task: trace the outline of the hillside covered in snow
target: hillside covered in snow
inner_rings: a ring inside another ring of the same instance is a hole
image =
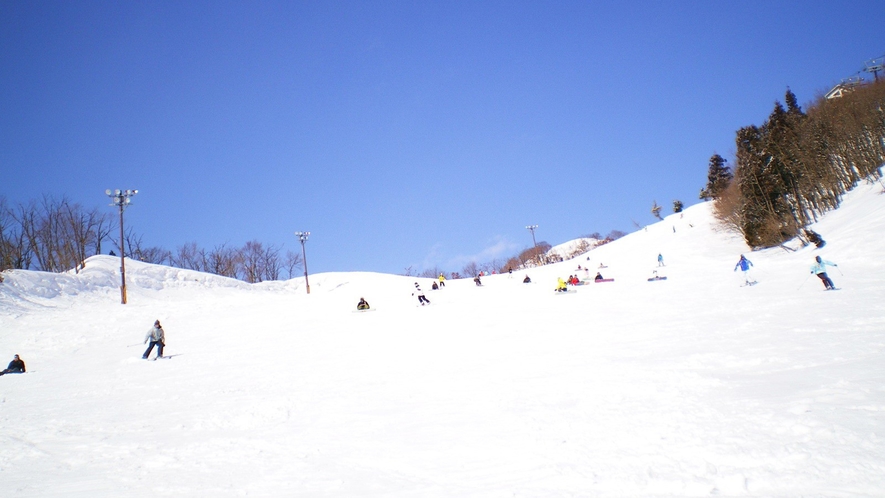
[[[883,496],[885,477],[885,199],[880,186],[862,185],[847,195],[842,207],[811,227],[828,241],[822,249],[795,246],[750,252],[739,236],[722,231],[704,203],[571,260],[530,270],[486,277],[479,288],[469,279],[448,281],[442,290],[430,291],[431,280],[374,273],[311,274],[309,295],[302,279],[254,284],[191,271],[127,261],[128,305],[119,304],[119,259],[93,256],[78,275],[11,271],[0,285],[0,361],[8,362],[17,352],[27,364],[27,374],[0,376],[0,487],[10,496],[294,496],[333,497],[800,496]],[[144,336],[156,318],[165,325],[168,360],[142,361]],[[558,277],[596,275],[597,270],[614,282],[579,286],[566,295],[552,292]],[[809,270],[817,254],[839,265],[829,271],[839,290],[827,292]],[[734,267],[742,253],[752,261],[755,286],[746,286]],[[417,280],[432,304],[421,308],[412,292]],[[376,311],[355,313],[358,298],[365,297]],[[648,282],[654,272],[668,280]]]

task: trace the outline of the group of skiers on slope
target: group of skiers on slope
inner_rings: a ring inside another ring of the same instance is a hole
[[[834,290],[835,286],[833,282],[827,274],[826,267],[829,266],[838,267],[838,265],[830,261],[822,259],[820,256],[815,256],[815,264],[812,265],[810,273],[818,276],[822,282],[826,290]],[[754,264],[742,254],[739,260],[735,266],[733,271],[742,270],[744,277],[745,285],[754,285],[756,280],[750,281],[749,270]]]
[[[825,266],[839,266],[833,263],[816,256],[816,264],[812,266],[811,273],[817,275],[822,281],[826,289],[835,289],[833,282],[827,275]],[[749,273],[753,263],[742,254],[733,271],[742,270],[744,277],[745,285],[753,285],[756,281],[751,281]],[[559,277],[557,281],[556,292],[566,292],[569,285],[577,285],[581,283],[575,275],[570,275],[567,281]],[[412,295],[417,296],[420,306],[429,305],[430,301],[426,297],[418,282],[415,282]],[[445,286],[445,275],[440,274],[437,282],[432,283],[434,290]],[[370,308],[369,303],[361,297],[356,309],[361,310],[366,310]],[[479,274],[473,279],[477,286],[482,285]],[[594,280],[599,281],[605,279],[598,271]],[[662,254],[658,254],[658,264],[663,265]],[[531,283],[530,277],[526,275],[522,283]],[[160,341],[156,344],[162,344],[162,336],[162,329],[160,329]],[[160,355],[162,355],[162,345],[160,345]],[[600,268],[608,268],[601,264],[600,264]],[[154,325],[159,327],[159,321]],[[145,355],[150,352],[150,347]]]
[[[826,266],[838,267],[838,265],[830,261],[822,259],[820,256],[815,256],[815,263],[811,268],[811,274],[817,275],[821,280],[824,285],[826,290],[835,290],[834,284],[826,272]],[[756,280],[751,280],[750,269],[754,264],[742,254],[739,260],[734,267],[734,271],[741,270],[744,277],[745,285],[752,285],[756,284]],[[568,285],[578,285],[579,281],[575,275],[570,275],[567,280],[563,280],[561,277],[557,279],[557,285],[554,291],[561,292],[566,291]],[[598,272],[593,280],[598,281],[604,280],[601,272]],[[658,258],[658,265],[663,267],[663,257],[659,253]],[[600,263],[600,268],[607,268],[604,266]]]

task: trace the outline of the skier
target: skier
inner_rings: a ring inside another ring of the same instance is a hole
[[[147,333],[144,343],[148,343],[150,340],[150,345],[144,353],[142,357],[143,359],[147,359],[155,345],[158,347],[157,358],[162,358],[163,354],[163,349],[165,346],[165,334],[159,320],[156,320],[153,327]]]
[[[440,273],[438,278],[439,280],[439,286],[440,288],[445,287],[445,280],[446,280],[443,273]]]
[[[753,281],[751,282],[749,279],[749,270],[754,264],[743,255],[740,255],[740,259],[735,266],[734,271],[737,271],[738,267],[742,270],[745,280],[745,285],[755,284],[757,282]]]
[[[24,361],[20,359],[19,355],[15,354],[13,359],[5,370],[0,371],[0,376],[10,373],[26,373],[26,367]]]
[[[413,292],[413,296],[417,294],[419,303],[423,306],[426,304],[430,304],[430,302],[425,296],[418,283],[419,282],[415,282],[415,292]]]
[[[665,266],[664,263],[662,254],[659,253],[658,258],[657,256],[658,266],[660,267]]]
[[[825,286],[825,290],[834,290],[835,288],[834,284],[828,276],[826,272],[826,265],[838,267],[838,265],[827,260],[823,260],[819,255],[815,257],[816,264],[812,265],[811,269],[811,273],[817,275],[821,280]]]
[[[370,305],[362,296],[357,306],[357,310],[366,310],[370,309]]]

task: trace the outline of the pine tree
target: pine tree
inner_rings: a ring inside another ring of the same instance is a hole
[[[707,185],[700,193],[700,199],[705,200],[716,199],[728,186],[733,179],[733,175],[730,169],[726,164],[726,160],[716,153],[710,159],[709,164]]]
[[[679,213],[683,211],[684,206],[681,200],[674,200],[673,203],[673,209],[674,213]]]

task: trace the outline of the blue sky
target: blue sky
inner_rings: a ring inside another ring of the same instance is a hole
[[[147,244],[172,249],[192,240],[205,248],[257,241],[301,251],[293,231],[312,231],[307,247],[310,272],[363,270],[401,273],[407,267],[459,271],[467,261],[506,258],[531,245],[527,224],[538,224],[537,237],[554,245],[592,232],[629,231],[653,221],[650,209],[654,199],[670,213],[673,199],[694,205],[705,182],[708,159],[715,152],[731,160],[736,129],[762,122],[789,86],[803,104],[859,70],[866,60],[885,54],[885,11],[879,1],[829,2],[793,2],[95,2],[0,2],[0,194],[12,202],[62,194],[88,207],[107,206],[104,189],[140,189],[125,219]]]

